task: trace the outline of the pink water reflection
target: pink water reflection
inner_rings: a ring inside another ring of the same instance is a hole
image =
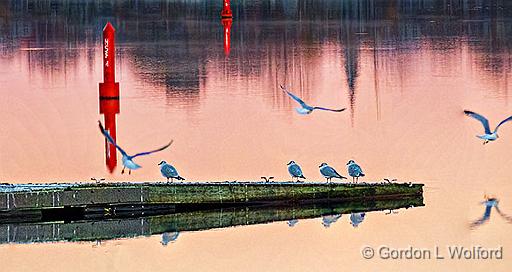
[[[298,161],[311,179],[320,179],[316,165],[324,161],[343,169],[347,159],[354,159],[363,165],[371,179],[376,180],[389,176],[405,179],[426,180],[440,180],[451,177],[453,169],[460,169],[460,159],[469,160],[466,171],[483,168],[493,172],[503,168],[491,160],[482,161],[478,159],[481,155],[508,158],[502,152],[508,141],[500,141],[483,150],[474,138],[480,126],[462,115],[462,109],[469,108],[487,115],[492,120],[498,120],[509,113],[507,90],[510,74],[498,78],[480,68],[482,56],[464,44],[452,50],[434,50],[426,40],[419,50],[359,50],[354,60],[340,45],[328,44],[314,49],[298,47],[296,56],[284,61],[273,54],[263,63],[258,74],[247,76],[236,74],[237,62],[209,61],[200,70],[197,90],[181,91],[140,79],[130,62],[130,54],[122,54],[118,72],[121,83],[121,103],[124,111],[118,116],[118,142],[128,150],[135,152],[153,147],[172,137],[177,142],[169,151],[139,160],[144,167],[132,176],[109,175],[105,170],[101,150],[103,141],[94,124],[100,119],[96,84],[101,78],[101,62],[89,62],[87,49],[77,50],[74,63],[47,68],[31,63],[40,51],[21,51],[2,61],[5,100],[0,101],[4,125],[1,139],[3,160],[1,179],[12,182],[86,180],[91,176],[106,176],[108,180],[160,180],[157,164],[162,158],[173,162],[192,180],[254,180],[263,175],[273,175],[280,179],[287,178],[285,163],[292,159]],[[332,107],[347,106],[351,111],[341,114],[320,112],[307,116],[296,115],[293,110],[296,105],[276,87],[285,82],[291,89],[310,103]],[[504,127],[502,134],[506,140],[509,128]],[[475,175],[487,176],[488,172],[479,170]],[[67,53],[52,49],[56,55]],[[351,79],[355,68],[358,76]],[[433,176],[431,168],[437,169]]]
[[[377,36],[316,43],[304,42],[284,49],[285,40],[252,51],[233,41],[229,62],[225,59],[222,43],[206,46],[193,45],[191,51],[206,51],[205,60],[156,57],[144,59],[146,45],[121,45],[117,73],[121,86],[121,112],[117,117],[117,137],[119,144],[129,152],[143,151],[174,139],[173,147],[160,153],[137,160],[144,167],[127,176],[116,171],[110,175],[105,165],[104,142],[95,122],[100,119],[97,86],[101,78],[100,48],[94,44],[86,48],[70,49],[21,50],[0,59],[1,90],[0,181],[19,183],[82,180],[102,176],[110,180],[162,180],[157,165],[163,159],[173,164],[187,180],[257,180],[261,176],[275,176],[277,180],[289,179],[285,165],[290,159],[300,163],[308,180],[321,180],[318,164],[325,161],[343,173],[348,159],[355,159],[365,170],[369,181],[387,177],[426,183],[425,207],[401,212],[398,217],[371,213],[356,231],[348,224],[347,215],[327,231],[318,220],[303,221],[291,230],[285,223],[182,234],[177,242],[166,249],[159,245],[159,236],[107,242],[105,246],[91,250],[91,244],[46,244],[30,246],[9,245],[0,247],[1,256],[8,256],[7,270],[53,269],[58,262],[60,270],[137,271],[145,270],[166,271],[171,263],[178,270],[278,271],[284,269],[309,272],[313,266],[331,272],[343,268],[366,270],[377,267],[383,271],[410,270],[429,271],[444,268],[499,271],[509,267],[506,261],[472,262],[369,262],[361,258],[359,250],[364,245],[390,244],[403,247],[412,244],[424,247],[456,245],[512,246],[508,223],[498,220],[472,233],[467,224],[482,213],[479,203],[486,192],[502,196],[501,209],[512,211],[510,174],[512,162],[512,126],[502,126],[500,140],[484,147],[474,135],[481,133],[481,125],[463,115],[462,110],[467,108],[486,115],[495,123],[511,113],[509,92],[511,75],[510,53],[489,52],[486,46],[474,45],[465,38],[446,40],[424,38],[418,41],[389,44]],[[350,110],[341,114],[316,112],[309,116],[299,116],[293,111],[294,103],[277,87],[283,83],[310,103],[330,107],[347,106]],[[76,261],[94,260],[77,268]]]

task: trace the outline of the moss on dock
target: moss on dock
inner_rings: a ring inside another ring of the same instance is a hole
[[[147,188],[149,192],[149,202],[154,203],[239,203],[255,202],[278,201],[297,201],[311,199],[341,199],[348,200],[353,199],[376,198],[394,198],[402,196],[422,195],[422,184],[342,184],[286,183],[278,183],[252,184],[248,183],[228,184],[224,183],[222,184],[209,184],[208,186],[198,185],[182,185],[152,186]]]

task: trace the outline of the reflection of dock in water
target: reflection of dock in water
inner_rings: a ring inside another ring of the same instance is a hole
[[[202,210],[240,206],[261,205],[305,204],[312,203],[384,200],[400,200],[406,197],[422,197],[423,189],[423,184],[391,183],[352,184],[312,182],[205,182],[156,183],[110,183],[52,184],[0,184],[0,223],[66,221],[100,217],[106,215],[132,217],[172,213],[194,210]]]
[[[104,215],[95,219],[73,221],[69,222],[24,223],[0,224],[0,244],[11,243],[31,243],[65,241],[85,241],[104,240],[154,235],[169,232],[196,231],[247,225],[262,224],[280,221],[314,218],[328,215],[375,211],[380,210],[406,208],[425,205],[421,196],[403,198],[399,200],[377,200],[338,202],[326,202],[313,204],[289,205],[274,206],[270,205],[244,206],[207,210],[184,211],[165,215],[136,218],[107,218],[111,215]]]

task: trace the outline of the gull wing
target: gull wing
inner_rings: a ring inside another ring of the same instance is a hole
[[[342,179],[345,178],[345,179],[347,178],[343,176],[338,173],[334,168],[330,167],[329,167],[334,173],[336,175],[340,178]]]
[[[132,159],[139,156],[149,155],[150,154],[161,151],[169,147],[173,142],[173,140],[171,140],[168,144],[162,147],[155,150],[153,150],[151,151],[138,153],[130,157],[132,158]]]
[[[101,122],[102,121],[98,121],[98,123],[100,130],[103,135],[107,140],[110,144],[114,145],[120,152],[123,156],[128,156],[126,152],[119,146],[118,146],[114,140],[110,135],[104,128]]]
[[[479,114],[468,110],[464,110],[464,113],[469,116],[481,122],[484,127],[486,135],[487,134],[491,134],[490,128],[489,125],[489,121],[483,116]]]
[[[337,112],[341,112],[345,110],[346,110],[346,108],[338,109],[332,109],[321,107],[314,107],[313,109],[323,110]]]
[[[495,206],[495,208],[497,212],[499,215],[510,223],[512,223],[512,216],[510,216],[504,213],[500,210],[498,206]]]
[[[364,176],[364,174],[361,167],[359,165],[355,164],[350,164],[348,168],[349,175],[354,176],[359,176],[357,175]]]
[[[487,206],[483,216],[482,217],[478,219],[473,221],[470,225],[470,228],[474,229],[475,228],[485,223],[490,219],[492,208],[492,206]]]
[[[327,166],[328,167],[324,167],[321,172],[324,172],[321,174],[324,174],[331,177],[345,178],[339,174],[333,167]]]
[[[507,122],[512,120],[512,116],[509,117],[499,123],[495,129],[494,132],[497,132],[498,128],[503,124]]]
[[[299,177],[303,176],[303,173],[301,169],[298,165],[290,165],[289,168],[289,172],[295,177]]]
[[[285,92],[293,99],[297,102],[303,107],[307,108],[308,106],[304,101],[292,93],[287,90],[285,86],[280,85],[281,89]]]
[[[162,167],[161,172],[167,177],[174,177],[172,178],[179,176],[179,175],[175,167],[171,165],[167,164]]]

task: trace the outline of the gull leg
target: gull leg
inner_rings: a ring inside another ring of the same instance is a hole
[[[131,175],[131,169],[129,169],[129,175]]]
[[[125,170],[125,166],[124,166],[121,172],[121,174],[124,174]]]

